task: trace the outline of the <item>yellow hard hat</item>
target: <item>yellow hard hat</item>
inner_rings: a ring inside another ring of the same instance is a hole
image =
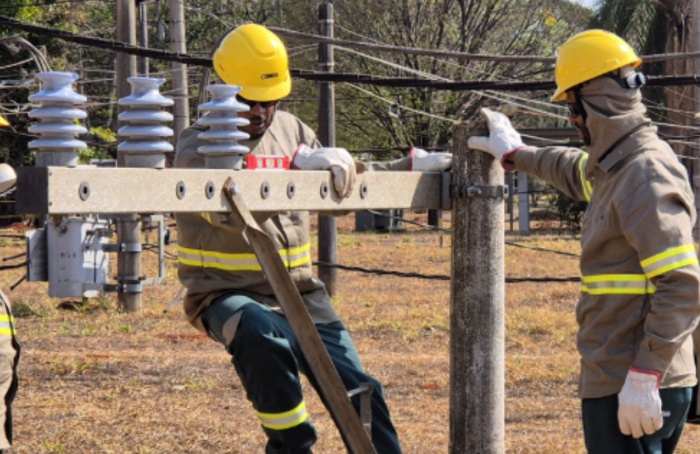
[[[240,95],[248,100],[261,101],[275,101],[287,96],[291,90],[291,79],[288,66],[288,58],[286,49],[279,37],[263,26],[255,24],[246,24],[236,28],[223,38],[213,56],[213,66],[220,78],[227,84],[241,86]]]
[[[643,63],[628,43],[615,34],[602,30],[588,30],[574,36],[564,43],[557,51],[557,56],[555,68],[555,80],[557,87],[555,94],[551,98],[552,102],[564,101],[566,97],[566,91],[582,83],[603,75],[611,71],[630,65],[636,68]]]
[[[10,126],[10,124],[1,114],[0,116],[0,127],[6,127]]]

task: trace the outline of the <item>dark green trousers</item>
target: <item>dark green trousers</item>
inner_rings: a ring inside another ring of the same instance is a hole
[[[622,434],[619,428],[617,415],[618,407],[618,396],[614,395],[601,398],[582,400],[582,413],[584,437],[587,450],[589,454],[670,454],[674,452],[683,431],[691,399],[692,388],[671,388],[660,390],[660,396],[662,401],[663,425],[661,429],[653,434],[644,436],[638,439]]]
[[[226,347],[247,395],[260,419],[262,427],[268,438],[266,454],[294,454],[309,453],[317,438],[315,430],[309,419],[302,420],[300,406],[304,402],[299,373],[303,373],[320,396],[318,384],[307,363],[286,318],[280,314],[246,296],[233,294],[216,299],[203,315],[202,320],[212,338],[222,343],[224,322],[240,311],[241,318],[234,338]],[[358,388],[361,383],[369,383],[373,386],[372,403],[372,441],[378,454],[397,454],[401,452],[396,432],[391,420],[381,384],[365,372],[351,338],[340,321],[327,324],[317,324],[316,328],[341,379],[347,390]],[[351,401],[359,413],[359,400],[358,396]]]

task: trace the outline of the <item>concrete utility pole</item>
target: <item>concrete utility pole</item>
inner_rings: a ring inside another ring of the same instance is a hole
[[[319,138],[323,145],[329,147],[335,147],[335,106],[334,87],[333,83],[323,82],[319,84],[320,97],[319,104]],[[318,227],[319,232],[318,243],[318,255],[319,261],[333,264],[337,263],[337,227],[336,218],[319,214]],[[329,3],[319,5],[319,35],[333,38],[333,5]],[[320,43],[319,48],[319,64],[323,72],[332,73],[334,64],[333,45]],[[325,284],[328,292],[331,296],[335,295],[337,279],[337,268],[319,267],[318,272],[319,277]]]
[[[452,247],[450,381],[450,454],[470,453],[491,454],[504,454],[505,339],[504,302],[504,173],[501,165],[486,153],[468,150],[467,140],[470,135],[485,135],[489,132],[467,125],[457,125],[454,133],[452,196],[453,243]]]
[[[187,66],[183,63],[173,62],[171,66],[172,70],[172,96],[175,102],[173,113],[174,117],[173,127],[175,140],[176,142],[180,133],[189,126],[189,111],[188,88]],[[187,53],[185,27],[184,0],[169,0],[170,40],[171,40],[170,49],[171,51],[184,54]]]

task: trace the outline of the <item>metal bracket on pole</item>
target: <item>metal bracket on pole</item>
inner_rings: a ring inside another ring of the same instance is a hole
[[[117,284],[102,284],[99,288],[95,288],[106,292],[114,292],[137,293],[142,293],[142,286],[141,282],[133,279],[129,279],[127,280],[119,280]]]
[[[359,417],[346,393],[345,388],[334,366],[298,291],[271,237],[261,230],[251,213],[247,208],[237,187],[232,184],[233,180],[229,177],[223,186],[222,191],[231,208],[230,217],[237,225],[242,225],[249,242],[267,278],[309,365],[317,381],[335,422],[343,437],[349,451],[355,454],[377,454],[363,426]]]
[[[358,387],[347,392],[348,397],[352,398],[356,395],[360,394],[360,418],[363,426],[367,434],[371,437],[372,412],[371,403],[372,394],[374,390],[374,388],[372,384],[368,382],[361,382]]]
[[[476,197],[483,198],[506,198],[508,195],[508,185],[487,186],[472,184],[450,184],[450,194],[452,198]]]
[[[142,252],[142,247],[141,243],[109,243],[111,244],[106,244],[102,246],[102,250],[108,252]]]
[[[448,211],[452,209],[452,194],[453,190],[452,177],[452,172],[441,172],[440,177],[440,188],[439,209]]]

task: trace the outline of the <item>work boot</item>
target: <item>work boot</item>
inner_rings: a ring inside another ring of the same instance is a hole
[[[266,447],[265,454],[312,454],[311,449],[291,450],[280,445],[279,442],[272,440],[268,440]]]

